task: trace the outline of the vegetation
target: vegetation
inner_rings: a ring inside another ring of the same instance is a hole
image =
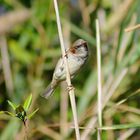
[[[76,101],[81,140],[97,140],[97,132],[102,130],[101,137],[102,140],[138,140],[140,136],[139,126],[140,128],[140,112],[139,95],[140,91],[139,86],[140,77],[139,73],[140,69],[140,38],[139,40],[140,33],[138,28],[129,32],[124,31],[127,27],[131,27],[140,23],[140,15],[139,0],[112,0],[114,1],[106,0],[76,0],[60,0],[58,3],[65,44],[67,48],[77,39],[81,38],[85,39],[88,43],[90,54],[89,58],[86,64],[83,68],[72,81],[75,91]],[[17,140],[21,139],[38,140],[75,140],[75,134],[72,109],[70,103],[65,82],[62,82],[53,95],[47,100],[41,97],[40,95],[51,81],[52,76],[56,63],[61,55],[61,51],[53,0],[1,0],[0,3],[0,140]],[[97,88],[98,84],[98,79],[96,47],[96,28],[95,21],[98,17],[100,25],[101,51],[102,105],[102,116],[103,126],[98,127],[98,107],[97,98],[98,92]],[[11,114],[9,105],[15,110],[20,106],[16,106],[23,103],[20,117],[15,114]],[[20,120],[7,114],[18,117],[24,122],[29,117],[33,115],[32,119],[28,121],[26,129]],[[22,114],[25,110],[28,116]]]

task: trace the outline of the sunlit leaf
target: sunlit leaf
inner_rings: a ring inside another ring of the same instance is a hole
[[[32,93],[25,101],[23,107],[25,111],[29,111],[28,110],[31,104],[32,100]]]
[[[17,106],[15,104],[8,100],[8,104],[14,109],[12,110],[15,110]]]
[[[37,109],[27,116],[28,119],[32,118],[39,109],[38,107]]]

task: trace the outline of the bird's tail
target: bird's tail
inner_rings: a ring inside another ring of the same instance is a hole
[[[57,86],[52,86],[52,84],[50,84],[45,90],[43,93],[42,95],[41,93],[41,96],[47,99],[48,99],[49,96],[52,95],[56,87]]]

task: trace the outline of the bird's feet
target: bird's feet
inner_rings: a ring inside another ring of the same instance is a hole
[[[74,89],[73,85],[69,85],[67,88],[68,92],[70,92],[71,90],[75,90]]]

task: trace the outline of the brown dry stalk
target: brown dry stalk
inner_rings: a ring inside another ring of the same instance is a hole
[[[137,25],[130,27],[126,28],[125,31],[125,32],[129,32],[137,29],[140,28],[140,24],[137,24]]]

